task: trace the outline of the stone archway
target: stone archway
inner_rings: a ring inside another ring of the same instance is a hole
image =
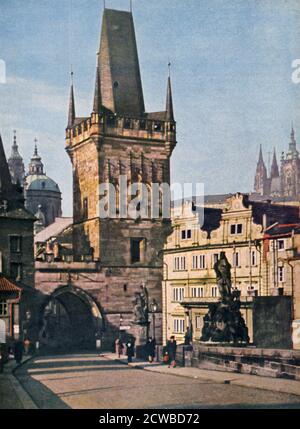
[[[103,319],[99,308],[94,299],[83,290],[77,287],[71,285],[59,286],[51,295],[50,294],[42,304],[40,315],[40,326],[39,337],[41,348],[54,351],[94,350],[96,347],[96,340],[100,339],[104,328],[103,323]]]

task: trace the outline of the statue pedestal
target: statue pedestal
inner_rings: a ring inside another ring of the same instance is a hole
[[[144,347],[148,339],[149,324],[141,324],[143,325],[137,324],[133,324],[132,326],[132,330],[131,332],[135,339],[135,341],[136,357],[140,358],[144,357],[143,353]]]
[[[133,323],[131,332],[135,339],[135,345],[138,346],[143,346],[147,342],[148,336],[148,330],[149,324],[144,324],[142,325],[138,324],[134,324]]]

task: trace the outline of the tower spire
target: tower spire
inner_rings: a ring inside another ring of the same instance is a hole
[[[279,170],[276,155],[276,151],[274,147],[273,158],[271,167],[271,171],[270,175],[271,179],[278,177],[279,177]]]
[[[100,114],[102,109],[102,103],[101,84],[100,76],[99,61],[99,51],[97,54],[98,57],[96,71],[95,90],[94,96],[93,113],[97,113]]]
[[[174,122],[173,100],[172,97],[171,79],[170,70],[171,64],[169,61],[168,66],[169,71],[168,78],[167,90],[166,107],[166,120],[170,122]]]
[[[11,156],[9,159],[22,159],[21,155],[19,154],[17,141],[16,130],[13,131],[14,134],[13,139],[13,143],[12,147]]]
[[[294,130],[293,123],[292,121],[291,128],[290,140],[289,147],[289,152],[293,154],[296,153],[297,149],[296,148],[295,131]]]
[[[267,176],[267,171],[263,158],[262,149],[262,145],[260,145],[259,158],[257,164],[255,178],[254,184],[254,188],[255,192],[260,193],[258,194],[264,195],[266,190]]]
[[[259,155],[258,164],[264,164],[263,156],[262,151],[262,146],[260,143],[260,148]]]
[[[13,143],[11,153],[11,155],[8,160],[8,165],[11,177],[12,183],[16,185],[17,184],[22,185],[24,180],[25,174],[25,169],[22,157],[19,152],[18,147],[17,141],[16,130],[14,130]]]
[[[70,93],[69,106],[68,119],[68,123],[67,128],[69,129],[73,127],[75,120],[75,104],[74,97],[73,78],[73,73],[74,75],[72,68],[71,69],[71,86]]]

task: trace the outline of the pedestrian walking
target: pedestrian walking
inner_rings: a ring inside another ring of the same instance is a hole
[[[17,341],[16,342],[14,348],[14,357],[15,359],[17,364],[21,364],[23,356],[23,342],[19,340]]]
[[[128,362],[129,363],[133,362],[132,361],[132,359],[134,355],[134,345],[132,341],[128,341],[126,345],[126,351]]]
[[[121,355],[123,355],[124,346],[121,340],[122,339],[117,339],[115,345],[115,350],[118,357],[120,360]]]
[[[177,344],[174,336],[171,336],[170,339],[167,344],[167,347],[166,347],[169,359],[169,368],[171,365],[174,369],[176,366],[176,358]]]
[[[156,353],[156,340],[151,337],[150,336],[145,346],[145,350],[147,358],[150,364],[151,363],[152,363],[155,357]]]

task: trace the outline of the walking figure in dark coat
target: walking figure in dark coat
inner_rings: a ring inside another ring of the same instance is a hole
[[[128,363],[131,363],[132,361],[132,359],[134,355],[134,345],[132,341],[131,340],[126,343],[126,352]]]
[[[156,342],[154,338],[153,340],[150,336],[145,346],[145,351],[149,362],[152,363],[155,357],[156,353]]]
[[[169,358],[169,367],[171,366],[175,368],[176,366],[176,358],[177,344],[174,336],[171,336],[170,339],[167,344],[166,350],[168,354]]]

